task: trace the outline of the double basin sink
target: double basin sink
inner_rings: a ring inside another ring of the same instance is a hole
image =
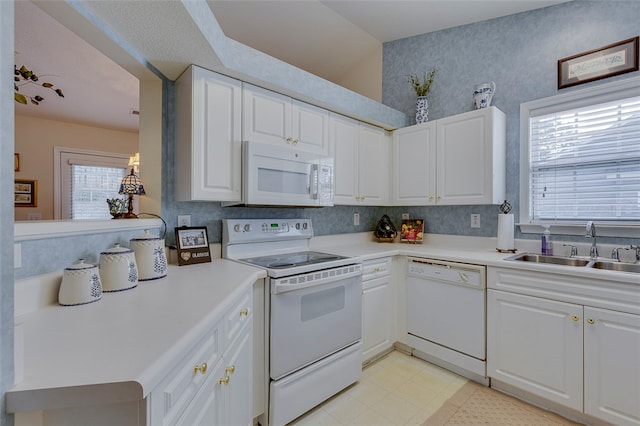
[[[505,260],[525,262],[581,267],[587,267],[596,269],[635,273],[640,273],[640,264],[625,263],[623,262],[594,259],[575,257],[552,256],[532,253],[522,253],[506,258]]]

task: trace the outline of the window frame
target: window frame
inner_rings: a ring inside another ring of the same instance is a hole
[[[80,149],[76,148],[60,147],[56,146],[54,149],[54,220],[74,220],[69,218],[69,205],[68,194],[65,195],[65,191],[69,187],[70,171],[70,162],[88,165],[114,167],[128,169],[129,154]],[[134,199],[134,209],[137,208],[137,199]],[[85,219],[74,219],[77,220],[87,220]]]
[[[585,235],[586,221],[554,221],[532,220],[530,216],[531,205],[530,200],[531,183],[529,155],[530,118],[534,116],[543,115],[558,111],[567,110],[636,96],[640,96],[640,77],[633,77],[613,82],[591,87],[523,103],[520,106],[520,179],[519,226],[522,233],[543,233],[545,225],[549,225],[552,233],[567,235]],[[640,221],[623,223],[612,221],[596,221],[599,236],[624,237],[640,237]]]

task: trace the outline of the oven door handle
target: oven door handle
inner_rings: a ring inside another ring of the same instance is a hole
[[[297,276],[276,279],[272,279],[271,293],[276,294],[323,285],[329,284],[345,280],[349,278],[362,275],[362,264],[357,264],[333,270],[325,270]]]

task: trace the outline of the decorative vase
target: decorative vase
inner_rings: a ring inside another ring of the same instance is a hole
[[[416,124],[424,123],[428,121],[429,110],[428,109],[428,101],[426,96],[418,96],[416,103]]]

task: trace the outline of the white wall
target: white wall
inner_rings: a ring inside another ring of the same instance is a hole
[[[15,173],[15,179],[36,179],[38,182],[37,207],[25,207],[15,208],[15,220],[27,220],[27,215],[31,213],[41,213],[41,220],[52,220],[54,214],[53,185],[53,147],[57,146],[118,153],[130,155],[138,151],[138,133],[113,130],[19,115],[15,115],[15,152],[20,154],[20,171]]]

